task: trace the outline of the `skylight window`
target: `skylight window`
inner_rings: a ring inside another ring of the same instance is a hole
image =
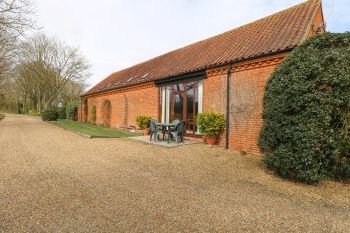
[[[143,80],[150,74],[148,73],[144,74],[140,79],[141,80]]]
[[[130,82],[133,78],[134,77],[129,77],[129,78],[126,82],[126,83]]]

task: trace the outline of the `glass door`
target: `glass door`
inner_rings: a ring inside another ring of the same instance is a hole
[[[198,85],[198,81],[189,81],[187,82],[179,83],[171,85],[170,100],[170,121],[177,119],[186,121],[186,134],[197,134],[196,120],[196,116],[199,111]]]

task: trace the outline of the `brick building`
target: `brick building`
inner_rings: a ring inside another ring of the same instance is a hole
[[[134,127],[136,115],[148,115],[163,122],[170,122],[174,119],[182,119],[186,121],[187,135],[199,135],[195,120],[197,113],[210,110],[222,112],[226,117],[229,124],[226,132],[220,136],[220,144],[234,150],[259,153],[257,142],[262,122],[262,103],[266,81],[279,63],[287,56],[290,51],[309,37],[324,31],[324,23],[321,0],[309,0],[301,4],[248,24],[213,37],[173,51],[112,74],[84,94],[79,112],[79,121],[89,121],[91,117],[91,108],[96,107],[96,124],[102,124],[104,120],[103,104],[107,99],[111,104],[111,114],[109,125],[113,127]]]

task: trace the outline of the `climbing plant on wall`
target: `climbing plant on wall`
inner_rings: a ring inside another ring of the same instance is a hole
[[[86,122],[88,121],[88,100],[86,97],[83,101],[83,121]]]
[[[91,109],[91,116],[90,120],[92,124],[96,124],[96,108],[94,105]]]
[[[102,108],[103,125],[106,127],[110,127],[111,115],[111,104],[110,100],[106,100],[108,99],[104,100]]]

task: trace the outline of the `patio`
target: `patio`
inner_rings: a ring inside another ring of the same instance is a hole
[[[150,136],[148,135],[149,136],[145,136],[127,137],[130,139],[143,142],[145,143],[157,145],[159,146],[171,148],[181,146],[195,144],[202,143],[202,139],[200,138],[184,137],[184,142],[180,142],[176,143],[176,142],[172,140],[168,143],[167,140],[163,140],[155,141],[154,140],[150,141]]]

